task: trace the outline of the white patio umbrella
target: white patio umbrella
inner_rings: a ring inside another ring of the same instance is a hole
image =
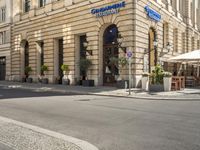
[[[186,53],[180,55],[169,59],[169,60],[182,61],[200,61],[200,50],[196,50]]]
[[[199,78],[200,72],[199,68],[200,62],[200,50],[196,50],[186,53],[180,55],[169,59],[170,62],[174,62],[172,61],[179,62],[186,62],[195,63],[199,64],[197,66],[197,75]]]

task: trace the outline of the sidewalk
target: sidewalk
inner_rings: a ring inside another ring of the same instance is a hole
[[[68,136],[52,131],[35,126],[24,123],[18,121],[3,117],[0,116],[0,141],[11,147],[10,149],[6,148],[9,150],[12,148],[18,150],[40,150],[38,149],[47,150],[98,150],[98,148],[97,148],[91,144],[85,141]]]
[[[107,87],[103,86],[91,87],[75,86],[71,86],[52,84],[30,83],[11,82],[5,81],[0,81],[0,86],[5,86],[10,88],[14,88],[27,89],[38,91],[49,91],[56,92],[69,93],[89,95],[95,95],[110,96],[125,97],[139,99],[161,100],[200,100],[200,87],[195,89],[191,89],[187,88],[181,91],[162,92],[158,92],[154,93],[145,92],[138,88],[132,88],[131,91],[131,95],[128,94],[128,88],[127,90],[123,89],[118,89],[114,87]]]

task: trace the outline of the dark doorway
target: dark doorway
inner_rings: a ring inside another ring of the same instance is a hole
[[[155,67],[157,63],[157,51],[155,46],[154,48],[154,41],[156,38],[156,33],[154,29],[152,28],[150,28],[149,33],[149,71],[150,73],[153,69],[154,70]]]
[[[64,59],[63,54],[63,39],[59,39],[58,42],[59,57],[59,58],[58,62],[59,61],[58,65],[59,63],[59,78],[60,76],[59,80],[59,84],[62,84],[63,72],[61,69],[61,67],[63,64],[63,57]]]
[[[24,47],[24,75],[25,73],[27,79],[28,76],[25,71],[27,69],[25,68],[29,66],[29,44],[27,40]]]
[[[84,47],[84,42],[86,42],[86,35],[81,35],[80,38],[80,59],[86,59],[86,47]],[[80,68],[80,75],[82,80],[86,80],[86,72],[84,70]]]
[[[0,80],[5,80],[6,72],[6,57],[0,57]]]
[[[118,59],[119,51],[117,44],[118,30],[116,26],[117,25],[111,25],[105,30],[103,39],[104,37],[103,54],[103,83],[104,85],[113,86],[116,82],[116,76],[120,75],[119,74],[118,63],[118,61],[114,61]]]

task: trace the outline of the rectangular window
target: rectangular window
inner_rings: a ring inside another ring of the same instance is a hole
[[[1,20],[3,23],[6,19],[6,8],[4,7],[2,8],[1,9]]]
[[[40,0],[40,7],[44,7],[46,4],[46,0]]]
[[[163,25],[163,48],[165,48],[167,44],[167,39],[168,29],[168,25],[169,24],[165,23]]]
[[[6,31],[4,31],[3,34],[3,43],[4,45],[7,41],[6,40]]]
[[[80,58],[86,58],[86,48],[84,46],[84,42],[86,42],[86,35],[82,35],[81,37],[80,35]]]
[[[181,43],[182,47],[182,53],[186,53],[186,39],[185,32],[183,32],[182,35],[181,39],[182,37],[182,45]]]
[[[41,62],[40,62],[42,67],[43,64],[44,66],[44,42],[42,42],[40,43],[41,51],[41,57],[40,55],[41,59],[40,57]]]
[[[8,32],[4,31],[0,33],[0,44],[6,44],[7,42],[7,37],[6,33]]]
[[[173,49],[174,47],[174,52],[178,52],[178,29],[176,27],[173,31],[173,47],[174,45]]]
[[[25,12],[29,12],[30,10],[30,0],[25,0],[24,6],[24,10]]]
[[[3,32],[0,32],[0,45],[4,44],[3,43]]]
[[[192,51],[196,50],[195,49],[195,37],[193,37],[191,38],[192,42],[191,40],[192,46],[191,52]]]
[[[200,40],[198,40],[197,43],[197,49],[200,49]]]

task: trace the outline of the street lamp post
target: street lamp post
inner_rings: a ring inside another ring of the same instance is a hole
[[[168,51],[169,53],[172,47],[172,46],[169,41],[166,46],[166,47]]]
[[[85,49],[85,50],[89,55],[93,55],[92,50],[87,50],[88,44],[88,42],[86,40],[84,43],[83,41],[83,45]]]

